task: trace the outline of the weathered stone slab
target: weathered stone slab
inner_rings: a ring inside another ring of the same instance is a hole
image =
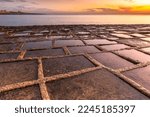
[[[124,50],[118,51],[118,53],[124,56],[132,59],[140,62],[149,62],[150,60],[150,56],[139,51],[132,49],[130,50]]]
[[[134,38],[131,36],[126,34],[122,34],[115,33],[111,34],[111,35],[121,38],[127,38],[125,39]]]
[[[25,50],[38,49],[46,49],[52,47],[52,42],[50,41],[40,41],[36,42],[29,42],[25,43],[22,49]]]
[[[37,85],[35,85],[33,86],[27,87],[13,90],[5,92],[0,93],[0,100],[41,100],[42,99],[41,96],[39,88]]]
[[[124,49],[129,48],[131,48],[129,46],[122,44],[114,44],[116,45],[111,45],[99,46],[102,48],[109,51],[116,50]]]
[[[4,63],[0,63],[0,86],[8,85],[16,83],[20,83],[21,82],[33,80],[37,79],[37,62],[35,61],[19,61],[21,62],[17,61],[19,62],[12,62]]]
[[[94,53],[99,52],[101,51],[96,48],[97,47],[91,46],[82,46],[80,47],[68,47],[68,49],[69,49],[71,53],[75,54],[82,53]]]
[[[139,68],[132,70],[124,72],[123,74],[135,81],[141,85],[149,90],[150,90],[150,66],[146,66],[148,67]]]
[[[27,52],[25,56],[26,57],[36,57],[49,56],[54,56],[65,55],[64,51],[62,50],[64,49],[43,49],[45,50],[41,50],[27,51]]]
[[[109,41],[105,39],[94,39],[92,40],[84,40],[84,42],[88,45],[101,45],[112,44],[116,44],[116,42],[114,41]]]
[[[141,39],[146,41],[150,41],[150,37],[145,37],[147,38],[141,38]]]
[[[58,47],[71,46],[84,45],[84,43],[80,40],[56,40],[55,43],[55,45],[53,46]]]
[[[139,46],[149,46],[150,44],[150,43],[149,43],[145,41],[134,39],[121,39],[116,41],[118,42],[132,46],[136,47]]]
[[[16,59],[18,57],[19,53],[2,53],[4,54],[0,54],[0,60],[11,59]]]
[[[140,50],[146,51],[144,52],[150,53],[150,47],[146,47],[148,48],[143,48]]]
[[[91,56],[102,64],[108,67],[115,69],[123,68],[128,67],[134,66],[135,65],[130,62],[112,53],[107,53],[109,52],[105,53],[100,53],[94,54],[90,54]]]
[[[83,56],[73,56],[71,57],[56,58],[54,59],[43,59],[43,64],[44,76],[50,76],[58,74],[62,74],[74,71],[83,69],[93,67],[95,66],[87,59]]]
[[[10,51],[15,50],[16,46],[15,44],[0,44],[0,51]]]
[[[137,33],[133,33],[135,34],[131,34],[132,36],[139,37],[146,37],[144,35]]]
[[[102,69],[100,70],[99,70],[87,73],[77,76],[71,77],[67,79],[65,79],[54,81],[47,83],[47,86],[49,94],[53,96],[53,99],[58,100],[73,100],[77,99],[90,100],[99,100],[106,99],[104,100],[119,99],[130,99],[128,100],[135,99],[150,99],[138,91],[111,73],[103,69]]]

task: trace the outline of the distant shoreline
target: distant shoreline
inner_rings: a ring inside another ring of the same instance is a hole
[[[132,13],[134,14],[128,13],[119,14],[115,13],[106,13],[108,14],[102,13],[97,14],[99,13],[92,13],[94,14],[90,13],[77,13],[79,12],[73,13],[70,12],[62,13],[55,12],[47,13],[42,12],[44,13],[32,12],[26,12],[18,11],[14,11],[0,10],[0,15],[150,15],[150,13],[143,13],[145,14],[141,13]]]
[[[122,16],[127,15],[140,15],[138,16],[142,15],[145,16],[143,15],[148,16],[150,15],[150,14],[46,14],[42,13],[44,14],[40,13],[25,13],[19,14],[15,13],[1,14],[0,12],[0,16],[3,15],[88,15],[86,16],[91,15],[102,15],[100,16],[105,15],[103,16],[112,15],[116,16],[115,15],[117,16],[118,15]]]
[[[44,15],[46,14],[36,13],[19,13],[21,14],[15,13],[8,13],[2,14],[4,13],[1,14],[0,12],[0,15]]]

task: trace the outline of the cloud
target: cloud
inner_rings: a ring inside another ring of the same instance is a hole
[[[117,4],[112,6],[111,4],[105,5],[103,5],[103,2],[106,1],[111,1],[109,0],[101,0],[100,4],[99,6],[94,4],[95,5],[91,4],[99,0],[82,0],[82,3],[81,0],[0,0],[0,11],[1,9],[10,10],[18,10],[28,12],[44,13],[55,14],[150,14],[150,5],[146,7],[141,5],[142,6],[135,6],[137,5],[133,3],[122,4],[118,4],[114,1],[119,1],[117,0],[112,0],[112,1]],[[119,0],[121,1],[132,2],[136,2],[136,0]],[[95,6],[98,6],[98,8],[91,8]],[[88,6],[87,4],[88,1]],[[81,10],[84,9],[86,10]],[[79,7],[79,11],[78,9]],[[74,2],[76,3],[73,3]]]
[[[137,6],[131,7],[133,6],[129,7],[131,6],[126,7],[124,6],[120,6],[117,8],[101,8],[87,9],[83,12],[86,14],[150,14],[150,9],[149,8],[150,6],[148,6],[147,5],[147,9],[143,10],[143,8],[146,8],[146,6]]]
[[[106,8],[96,8],[92,9],[88,9],[83,12],[86,14],[118,14],[120,11],[118,9]]]

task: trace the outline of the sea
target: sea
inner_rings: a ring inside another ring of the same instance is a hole
[[[23,26],[40,25],[68,25],[85,24],[85,25],[92,24],[150,24],[150,15],[0,15],[0,26]]]

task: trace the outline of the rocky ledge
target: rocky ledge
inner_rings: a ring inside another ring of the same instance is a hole
[[[39,26],[17,27],[0,27],[0,99],[4,100],[60,100],[83,99],[92,100],[96,99],[100,100],[116,99],[133,100],[137,99],[141,100],[150,99],[150,25],[58,25],[54,26]]]

